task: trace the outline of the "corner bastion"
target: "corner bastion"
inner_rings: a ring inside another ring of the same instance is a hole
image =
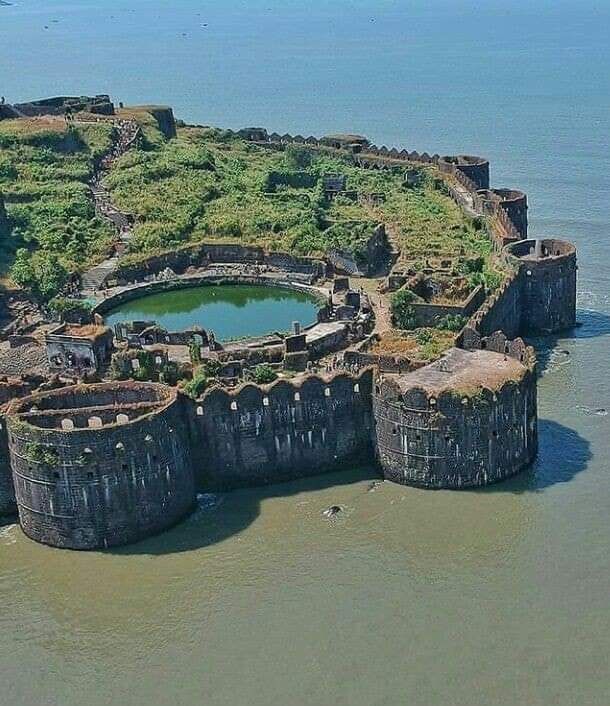
[[[481,350],[452,349],[441,359],[419,370],[400,376],[381,377],[376,385],[373,400],[376,435],[377,457],[385,478],[394,482],[428,488],[462,488],[486,485],[516,474],[533,460],[537,451],[537,416],[535,364],[533,352],[523,344],[509,353]]]
[[[438,161],[438,167],[441,172],[450,174],[458,171],[470,180],[479,189],[489,189],[490,183],[489,161],[482,157],[467,155],[459,155],[457,156],[447,156],[441,157]]]
[[[570,242],[556,239],[545,239],[539,240],[529,239],[510,244],[505,247],[503,253],[507,261],[519,267],[522,284],[522,328],[525,332],[540,333],[552,333],[572,327],[576,322],[576,296],[577,278],[576,249]]]
[[[32,539],[52,546],[76,549],[94,549],[129,543],[163,530],[182,518],[194,507],[196,496],[181,404],[177,391],[163,385],[126,382],[70,387],[55,391],[36,394],[13,404],[8,413],[9,448],[16,500],[22,529]]]

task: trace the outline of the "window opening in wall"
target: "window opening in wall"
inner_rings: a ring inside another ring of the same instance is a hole
[[[360,392],[359,383],[355,383],[353,388],[355,393],[356,393]]]
[[[56,471],[54,471],[53,474],[53,478],[55,479],[59,479],[60,477],[60,473]]]
[[[294,400],[296,401],[300,401],[301,397],[299,392],[295,392],[294,396]]]

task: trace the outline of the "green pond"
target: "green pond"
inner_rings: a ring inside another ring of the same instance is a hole
[[[276,331],[288,331],[295,320],[306,326],[315,321],[318,307],[313,297],[308,294],[278,287],[237,285],[209,285],[147,295],[125,303],[110,311],[106,317],[106,322],[112,326],[117,323],[134,320],[153,320],[168,331],[178,331],[200,326],[215,333],[217,339],[224,340],[245,336],[254,336]]]

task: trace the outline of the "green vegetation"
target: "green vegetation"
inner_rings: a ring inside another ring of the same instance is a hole
[[[274,369],[270,365],[266,364],[260,364],[255,367],[252,373],[252,378],[255,383],[260,384],[267,384],[272,382],[276,380],[278,376]]]
[[[455,315],[447,314],[446,316],[441,318],[436,324],[437,328],[447,331],[455,332],[459,332],[465,325],[467,321],[466,317],[457,314]]]
[[[90,320],[92,315],[92,306],[89,302],[82,300],[63,297],[58,296],[52,299],[49,303],[49,309],[63,321],[74,322],[82,322]]]
[[[401,289],[394,293],[391,299],[391,309],[393,322],[399,329],[410,330],[416,328],[417,322],[415,311],[412,304],[419,299],[415,293],[408,289]]]
[[[87,184],[93,172],[94,163],[111,145],[113,127],[102,123],[68,128],[61,120],[44,120],[7,120],[0,122],[0,190],[4,196],[10,232],[0,245],[0,266],[5,274],[12,268],[11,275],[16,283],[32,290],[35,295],[43,299],[54,297],[65,282],[69,272],[75,271],[102,254],[112,240],[113,232],[109,225],[96,217]]]
[[[57,450],[39,443],[29,442],[25,448],[25,456],[29,461],[49,466],[54,466],[58,464],[60,459]]]
[[[300,145],[289,145],[283,152],[252,145],[227,132],[211,128],[179,127],[177,139],[165,140],[153,116],[143,108],[123,110],[121,116],[139,121],[144,137],[142,145],[116,161],[105,183],[116,206],[135,217],[134,233],[125,260],[136,260],[194,242],[213,241],[253,244],[297,254],[322,255],[338,248],[362,258],[375,225],[383,221],[408,262],[424,270],[429,257],[459,257],[458,272],[467,278],[471,288],[480,283],[490,290],[498,286],[502,275],[493,267],[490,242],[483,221],[467,217],[449,196],[434,167],[417,166],[421,176],[417,185],[406,187],[402,168],[387,172],[358,168],[348,154],[344,157]],[[0,123],[0,192],[4,193],[10,234],[1,240],[0,263],[16,283],[47,302],[59,294],[73,272],[80,271],[105,257],[116,235],[109,224],[95,216],[88,186],[95,164],[112,144],[114,127],[104,123],[67,127],[61,119],[23,120],[5,120]],[[397,325],[406,329],[416,327],[407,293],[396,293],[391,308]],[[346,175],[348,193],[329,201],[324,195],[323,176],[332,173]],[[442,323],[452,331],[458,322],[447,321]],[[199,364],[196,350],[192,362]]]
[[[210,383],[210,379],[202,366],[194,371],[192,380],[184,381],[181,386],[184,393],[194,399],[199,398],[208,387]]]

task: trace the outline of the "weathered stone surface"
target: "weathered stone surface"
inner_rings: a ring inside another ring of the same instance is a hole
[[[150,384],[124,383],[107,383],[102,385],[82,386],[32,396],[22,401],[9,417],[9,445],[16,498],[22,530],[34,540],[59,547],[81,549],[103,548],[133,542],[165,529],[184,517],[195,505],[195,488],[181,400],[171,388]]]

